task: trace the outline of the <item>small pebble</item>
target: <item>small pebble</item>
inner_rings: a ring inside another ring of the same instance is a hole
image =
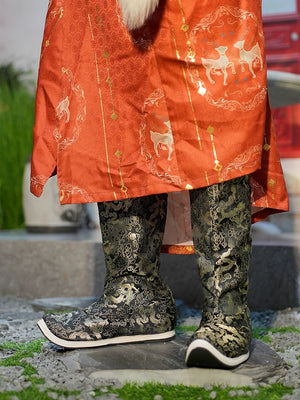
[[[49,392],[47,393],[48,397],[50,397],[52,399],[58,399],[58,394],[54,392]]]
[[[163,397],[160,395],[158,394],[154,396],[154,400],[163,400]]]
[[[256,383],[252,383],[248,386],[253,389],[257,389],[258,385]]]

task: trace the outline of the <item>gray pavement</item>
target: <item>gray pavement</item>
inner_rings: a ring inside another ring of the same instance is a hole
[[[163,343],[146,343],[131,345],[110,346],[104,348],[66,351],[46,341],[42,342],[41,350],[22,360],[23,364],[5,366],[5,361],[17,351],[2,344],[11,342],[25,345],[43,338],[36,325],[36,320],[40,318],[46,309],[68,309],[87,305],[93,298],[58,298],[29,300],[10,296],[2,296],[0,302],[0,394],[13,391],[18,393],[33,385],[32,379],[36,377],[38,390],[42,393],[46,392],[53,398],[76,400],[88,400],[98,398],[95,393],[99,386],[104,397],[99,398],[110,400],[119,398],[116,394],[108,393],[108,385],[118,389],[127,382],[134,382],[141,384],[147,382],[158,382],[166,385],[181,384],[188,386],[198,386],[210,389],[214,398],[213,386],[248,387],[248,395],[254,398],[261,385],[270,385],[277,382],[294,388],[293,394],[285,395],[284,400],[300,400],[299,384],[300,380],[299,358],[300,350],[300,309],[289,309],[282,311],[253,312],[252,317],[254,332],[261,331],[261,339],[268,338],[269,344],[265,343],[257,337],[252,343],[251,358],[245,363],[232,371],[191,368],[187,368],[184,363],[185,343],[191,333],[187,327],[198,325],[201,317],[201,311],[186,307],[182,301],[177,301],[178,315],[178,326],[176,340]],[[35,373],[28,378],[24,370],[24,361],[36,369]],[[80,391],[80,395],[57,395],[54,390]],[[233,391],[232,396],[238,395],[238,391]],[[19,398],[11,396],[12,400]]]
[[[70,297],[97,296],[102,290],[105,277],[105,266],[104,257],[99,230],[83,230],[70,234],[34,234],[22,230],[18,231],[0,231],[0,295],[15,295],[26,298],[55,297],[59,296]],[[300,236],[295,234],[270,234],[263,231],[257,231],[259,225],[255,224],[253,232],[253,251],[249,274],[250,287],[248,297],[250,308],[257,311],[269,309],[282,309],[300,306]],[[161,273],[171,289],[175,297],[182,300],[189,306],[201,308],[203,301],[203,295],[195,259],[192,255],[183,255],[161,254]]]

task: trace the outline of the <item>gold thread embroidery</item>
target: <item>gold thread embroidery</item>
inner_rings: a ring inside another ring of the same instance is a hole
[[[265,151],[269,151],[271,147],[268,143],[267,140],[266,135],[264,138],[265,143],[263,147],[263,148]]]
[[[218,6],[213,12],[202,18],[198,24],[189,29],[190,49],[188,49],[186,57],[187,67],[191,81],[200,95],[205,96],[205,100],[212,106],[231,111],[239,111],[247,112],[254,109],[265,100],[267,92],[265,85],[261,86],[262,85],[255,81],[249,86],[250,82],[247,79],[247,87],[243,95],[242,91],[238,88],[226,90],[224,96],[219,96],[218,92],[211,91],[206,86],[215,83],[210,75],[213,70],[223,70],[224,74],[224,83],[227,84],[227,68],[231,67],[233,76],[235,75],[235,62],[231,62],[225,54],[227,47],[225,43],[211,41],[209,35],[214,29],[214,24],[220,18],[216,27],[221,28],[224,23],[234,24],[239,20],[244,22],[248,20],[256,26],[258,30],[258,35],[263,39],[263,34],[256,17],[253,13],[241,9],[237,7],[225,6]],[[197,70],[196,59],[196,40],[198,33],[200,37],[198,44],[201,47],[205,45],[211,45],[219,52],[220,56],[216,61],[214,57],[212,64],[210,59],[201,58],[201,64],[205,67],[206,73],[205,81],[201,81],[200,73],[202,69]],[[263,61],[261,57],[260,43],[257,42],[249,51],[258,54],[256,58],[260,63],[261,72]],[[244,44],[243,40],[240,40],[232,46],[240,50],[240,59],[239,63],[243,66],[243,62],[241,54]],[[250,32],[250,26],[245,27],[245,33],[240,39]],[[250,72],[253,66],[249,58],[249,66]],[[231,78],[235,86],[239,81],[234,82],[236,78]],[[209,33],[201,38],[201,33]],[[241,101],[234,96],[241,96]],[[251,79],[255,78],[253,71]],[[227,23],[222,19],[226,17]]]
[[[128,198],[128,197],[127,193],[128,189],[125,184],[123,178],[121,168],[121,161],[122,152],[119,150],[117,150],[115,154],[118,159],[119,166],[119,170],[121,185],[121,190],[125,195],[126,198]]]
[[[115,120],[119,117],[118,116],[115,110],[114,103],[113,93],[112,88],[113,79],[110,74],[109,61],[109,54],[105,46],[104,34],[103,33],[102,19],[99,13],[99,9],[100,8],[96,7],[96,14],[97,12],[96,22],[100,29],[102,43],[104,50],[103,55],[102,55],[105,60],[106,64],[106,68],[108,76],[106,80],[107,84],[108,84],[110,91],[111,102],[113,111],[111,115],[111,119]]]
[[[69,122],[71,115],[69,105],[70,107],[69,96],[62,99],[56,108],[56,115],[58,124],[53,133],[58,147],[58,152],[64,151],[67,147],[71,145],[78,140],[84,123],[86,118],[87,110],[86,100],[84,91],[81,86],[76,80],[75,77],[70,69],[62,67],[61,72],[66,78],[70,85],[70,89],[72,92],[72,97],[76,99],[77,105],[77,115],[73,118],[74,122],[72,132],[72,137],[62,137],[60,130],[61,126],[60,122],[64,116],[65,118],[65,124]]]
[[[181,26],[181,30],[185,33],[186,39],[186,43],[188,50],[186,58],[186,62],[194,64],[193,63],[195,62],[195,58],[196,56],[195,51],[192,47],[191,41],[188,32],[190,28],[190,27],[186,22],[185,16],[181,0],[178,0],[179,7],[181,12],[183,25]],[[198,69],[198,67],[194,66],[193,67],[193,68],[196,74],[196,78],[198,89],[198,93],[202,96],[206,93],[206,89],[204,83],[201,81]]]
[[[215,160],[215,165],[214,170],[216,170],[219,174],[219,180],[221,181],[222,179],[220,175],[220,173],[222,169],[223,168],[218,159],[217,155],[216,148],[214,140],[214,138],[213,134],[215,130],[214,127],[210,126],[207,129],[207,133],[211,134],[210,135],[212,146],[214,156]]]
[[[270,186],[272,191],[272,195],[271,196],[273,200],[275,199],[274,190],[275,184],[276,186],[276,181],[274,179],[270,179],[268,182],[269,186]]]
[[[107,171],[109,176],[110,182],[112,187],[114,187],[110,169],[110,164],[109,160],[108,149],[107,136],[105,119],[104,115],[104,111],[102,93],[100,83],[101,83],[100,78],[98,60],[96,52],[95,54],[95,60],[96,70],[98,89],[99,98],[102,117],[102,121],[104,138],[104,142],[106,157],[107,167]],[[90,23],[91,38],[93,42],[95,41],[94,36],[92,24]],[[88,20],[91,21],[89,12],[88,15]],[[116,194],[114,193],[114,194],[116,198]]]
[[[205,174],[207,185],[210,185],[208,175],[206,170],[205,173]]]
[[[197,139],[199,144],[200,150],[202,150],[202,145],[200,136],[198,123],[196,118],[195,116],[195,112],[192,100],[191,93],[187,79],[186,73],[182,62],[178,48],[176,39],[174,29],[171,30],[172,34],[175,48],[177,59],[180,61],[181,65],[182,71],[186,85],[187,90],[190,104],[192,111],[194,115],[194,119],[195,127],[197,135]]]
[[[45,41],[45,45],[43,50],[41,54],[41,59],[42,59],[44,54],[46,50],[50,45],[52,35],[58,23],[63,16],[63,8],[61,7],[58,14],[58,18],[56,22],[50,32],[48,37]],[[53,12],[53,13],[56,17],[55,12]]]

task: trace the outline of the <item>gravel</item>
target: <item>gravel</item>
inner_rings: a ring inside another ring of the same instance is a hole
[[[79,363],[75,359],[66,363],[64,359],[64,352],[48,342],[43,342],[41,354],[35,354],[32,358],[22,360],[35,367],[38,373],[29,377],[22,374],[24,370],[21,366],[8,367],[0,366],[0,382],[1,392],[13,391],[18,392],[32,385],[32,378],[43,379],[43,383],[38,384],[39,390],[47,393],[50,398],[61,400],[92,400],[96,399],[107,400],[119,400],[119,395],[108,393],[107,387],[121,388],[122,384],[117,379],[113,380],[93,379],[88,375],[89,371],[82,370]],[[42,335],[36,325],[36,320],[42,316],[43,312],[34,311],[30,301],[13,297],[0,297],[0,343],[12,342],[27,343],[37,339],[41,339]],[[295,387],[293,394],[284,396],[282,400],[300,400],[300,394],[299,384],[300,380],[299,358],[300,352],[300,333],[287,331],[282,333],[271,333],[269,345],[282,357],[289,367],[288,373],[279,380],[282,384]],[[252,313],[253,327],[258,328],[274,328],[291,327],[300,328],[300,309],[291,309],[278,312],[273,311],[259,312]],[[198,325],[201,314],[198,310],[187,308],[182,302],[178,302],[179,319],[180,325],[191,326]],[[0,348],[0,362],[13,354],[14,350]],[[259,384],[253,384],[251,390],[242,391],[249,398],[257,393]],[[54,391],[80,391],[80,395],[60,395]],[[210,399],[217,399],[217,393],[210,387]],[[241,388],[241,392],[233,390],[229,393],[230,398],[242,394]],[[101,396],[95,396],[96,391],[101,386]],[[157,394],[154,399],[159,400],[161,396]],[[10,400],[15,400],[16,396],[12,396]]]

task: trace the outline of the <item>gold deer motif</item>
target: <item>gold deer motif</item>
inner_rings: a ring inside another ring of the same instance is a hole
[[[236,74],[235,68],[233,63],[229,61],[228,57],[225,54],[228,49],[228,47],[224,46],[220,46],[214,49],[221,55],[218,59],[211,59],[201,58],[202,63],[206,70],[206,74],[210,82],[210,83],[215,84],[215,82],[210,75],[214,74],[219,75],[222,73],[218,71],[222,71],[224,76],[224,85],[227,85],[227,79],[228,75],[227,72],[227,68],[231,68],[233,74]]]
[[[171,160],[171,157],[173,149],[172,147],[173,143],[173,136],[171,128],[170,121],[164,122],[164,123],[168,128],[168,132],[164,134],[162,134],[159,132],[150,131],[151,137],[152,142],[153,142],[156,155],[159,157],[158,147],[161,143],[161,145],[166,145],[168,149],[169,153],[168,156],[168,160]]]
[[[245,39],[234,44],[234,47],[238,48],[240,51],[240,62],[242,70],[242,72],[245,72],[245,64],[248,64],[250,72],[251,72],[254,79],[256,76],[253,69],[253,64],[255,60],[258,60],[260,64],[260,70],[264,69],[263,68],[263,62],[260,48],[258,43],[257,43],[248,51],[244,49]]]

